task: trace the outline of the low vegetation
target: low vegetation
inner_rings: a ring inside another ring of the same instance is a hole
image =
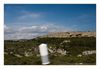
[[[79,64],[86,65],[95,65],[96,63],[96,53],[92,53],[92,51],[96,51],[96,37],[74,37],[66,38],[68,37],[64,38],[57,38],[51,37],[53,38],[47,37],[43,37],[45,38],[37,38],[29,40],[16,40],[18,41],[10,40],[5,40],[4,43],[4,64],[7,65],[41,65],[41,59],[39,53],[38,47],[41,43],[45,43],[48,44],[49,53],[50,65],[81,65]],[[89,52],[86,52],[87,55],[81,54],[85,51],[89,51],[91,52],[89,55]],[[65,54],[62,53],[64,52]],[[60,52],[61,50],[61,54]]]

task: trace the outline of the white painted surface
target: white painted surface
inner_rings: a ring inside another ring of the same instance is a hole
[[[49,54],[48,53],[47,44],[40,44],[39,46],[40,54],[41,56],[45,56]]]
[[[48,51],[47,44],[40,44],[39,47],[40,54],[41,56],[42,64],[45,65],[50,63],[48,57]]]

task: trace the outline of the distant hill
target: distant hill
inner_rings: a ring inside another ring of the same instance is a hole
[[[46,37],[57,37],[61,38],[68,37],[96,37],[96,32],[51,32],[49,33],[47,34],[49,35],[40,36],[41,38]]]

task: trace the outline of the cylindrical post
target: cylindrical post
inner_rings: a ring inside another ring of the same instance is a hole
[[[48,51],[47,44],[40,44],[39,47],[41,57],[42,61],[42,64],[49,64],[50,63],[48,57]]]

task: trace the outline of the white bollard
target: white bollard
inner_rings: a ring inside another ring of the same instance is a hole
[[[48,57],[48,51],[47,44],[40,44],[39,47],[41,57],[42,61],[42,64],[45,65],[50,63]]]

